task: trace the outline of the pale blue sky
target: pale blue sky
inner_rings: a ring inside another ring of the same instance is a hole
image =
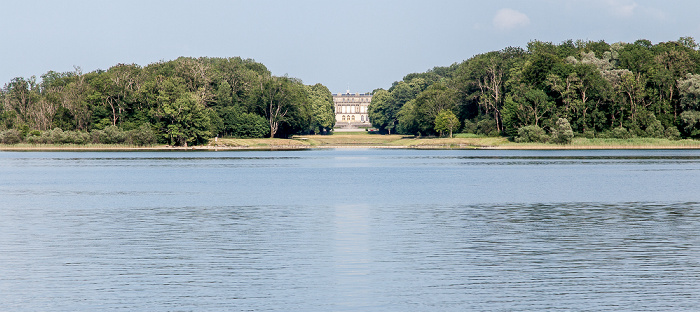
[[[323,0],[285,1],[280,0],[236,1],[212,0],[188,1],[159,0],[111,1],[81,0],[47,1],[26,0],[18,1],[0,0],[0,86],[17,76],[38,76],[50,70],[65,72],[79,65],[84,72],[108,68],[118,63],[134,63],[144,66],[160,60],[169,60],[182,56],[240,57],[253,59],[264,64],[276,75],[288,75],[302,79],[306,84],[323,83],[334,93],[345,91],[349,85],[352,92],[365,92],[388,87],[408,73],[425,71],[436,66],[445,66],[468,59],[474,55],[511,46],[524,47],[531,40],[559,42],[567,39],[604,40],[609,43],[648,39],[654,43],[675,40],[682,36],[690,36],[700,40],[700,0],[595,0],[457,1],[435,0],[411,1],[356,0],[336,1]]]

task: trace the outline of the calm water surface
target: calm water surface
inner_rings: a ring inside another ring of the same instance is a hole
[[[405,150],[316,150],[285,152],[0,152],[0,306],[2,311],[549,311],[700,311],[700,151],[427,151]]]

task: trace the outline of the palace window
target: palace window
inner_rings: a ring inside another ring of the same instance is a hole
[[[352,121],[355,121],[355,115],[352,115]]]

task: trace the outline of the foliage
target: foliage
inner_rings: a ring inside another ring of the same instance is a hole
[[[556,123],[556,126],[552,130],[550,142],[558,144],[571,144],[574,135],[573,131],[568,120],[564,118],[559,118]]]
[[[147,124],[141,124],[139,128],[128,131],[126,135],[126,143],[133,145],[142,146],[154,145],[157,141],[156,133],[153,130],[151,124],[145,123]]]
[[[518,129],[517,133],[519,133],[515,139],[516,142],[523,143],[543,143],[547,142],[549,138],[543,129],[536,125],[527,125],[529,126],[524,126]]]
[[[10,130],[1,131],[0,134],[0,143],[5,144],[16,144],[21,142],[22,140],[21,134],[18,130],[14,129],[8,129]]]
[[[680,114],[681,124],[686,136],[696,138],[700,138],[700,111],[686,111]]]
[[[318,84],[311,86],[305,86],[311,106],[312,113],[310,127],[311,131],[317,134],[326,133],[334,127],[336,121],[332,94],[328,89],[328,88],[320,84]]]
[[[491,119],[483,119],[476,123],[476,133],[481,135],[490,136],[496,136],[498,135],[497,124],[495,120]]]
[[[108,144],[123,144],[126,140],[126,133],[115,126],[109,126],[102,130],[97,130],[92,132],[91,134],[95,143]]]
[[[526,50],[511,47],[478,55],[452,66],[417,74],[406,75],[402,81],[395,82],[389,90],[377,90],[370,106],[372,124],[386,133],[429,134],[436,132],[433,123],[425,122],[434,119],[434,110],[451,109],[459,119],[464,121],[463,133],[496,134],[519,137],[519,129],[533,130],[532,126],[550,130],[554,141],[568,142],[572,132],[589,137],[611,137],[698,138],[700,133],[695,112],[700,110],[700,54],[693,38],[683,37],[678,40],[653,44],[646,39],[630,43],[614,43],[566,40],[560,44],[537,41],[530,42]],[[572,129],[560,130],[557,124],[560,118],[566,119]]]
[[[243,108],[239,106],[233,106],[231,107],[226,107],[219,110],[219,114],[222,118],[223,124],[222,132],[220,134],[225,137],[248,138],[262,138],[268,136],[270,132],[268,121],[264,117],[254,114],[245,112]]]
[[[459,120],[452,111],[446,109],[439,112],[436,117],[434,121],[435,126],[435,130],[441,133],[441,136],[445,132],[449,131],[449,137],[452,138],[453,131],[458,128],[460,124]]]
[[[623,139],[630,139],[634,137],[634,136],[627,128],[621,127],[617,127],[610,130],[604,132],[599,135],[600,138]]]
[[[265,66],[250,59],[232,58],[194,58],[182,57],[175,60],[157,62],[144,67],[133,64],[118,64],[108,69],[85,73],[77,66],[74,71],[62,73],[49,71],[39,79],[16,77],[0,90],[0,130],[15,129],[20,131],[23,140],[31,144],[82,144],[93,143],[151,145],[159,142],[177,145],[203,144],[212,136],[231,134],[231,119],[227,129],[222,114],[230,107],[242,108],[238,117],[245,119],[245,126],[237,135],[258,137],[269,135],[271,128],[265,104],[274,82],[282,82],[284,91],[276,94],[285,96],[280,107],[293,108],[272,123],[277,123],[277,134],[281,136],[308,131],[332,130],[335,121],[331,94],[324,85],[304,86],[298,79],[272,76]],[[40,131],[37,135],[23,137],[32,130]],[[266,130],[261,130],[262,119]]]
[[[386,90],[376,89],[367,112],[373,125],[382,133],[432,135],[444,128],[436,128],[435,120],[441,111],[449,110],[464,124],[462,132],[489,135],[503,135],[522,140],[542,139],[537,128],[550,130],[553,141],[566,142],[571,135],[568,128],[559,125],[560,118],[567,120],[572,132],[588,137],[607,137],[700,138],[700,52],[694,38],[682,37],[675,41],[654,43],[643,39],[631,43],[571,40],[558,43],[531,41],[526,48],[511,47],[476,55],[462,62],[443,67],[436,67],[423,73],[409,73]],[[180,145],[202,144],[214,136],[255,137],[286,137],[299,133],[323,133],[333,129],[335,122],[331,93],[322,85],[306,86],[296,78],[273,76],[265,66],[252,60],[239,58],[180,57],[143,66],[132,64],[118,64],[108,69],[85,73],[77,66],[74,71],[61,73],[50,71],[38,77],[17,77],[4,84],[0,92],[0,131],[17,130],[21,140],[33,143],[119,142],[136,145],[157,143]],[[13,131],[8,140],[13,142],[17,139]],[[27,135],[33,131],[39,131],[39,135]]]
[[[462,133],[475,134],[477,133],[477,123],[474,122],[470,120],[466,119],[465,121],[464,119]]]

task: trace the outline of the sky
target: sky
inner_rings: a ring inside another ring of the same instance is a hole
[[[631,43],[639,39],[647,39],[654,43],[672,41],[688,35],[700,41],[700,0],[513,0],[509,1],[429,0],[295,0],[201,0],[195,1],[173,0],[64,0],[60,1],[0,0],[0,87],[15,77],[40,76],[48,71],[67,72],[79,67],[85,72],[109,68],[119,63],[145,65],[182,56],[232,57],[237,56],[263,63],[274,75],[295,77],[307,84],[321,83],[334,92],[369,92],[379,88],[386,89],[409,73],[424,72],[432,68],[461,62],[479,54],[514,46],[525,48],[528,42],[536,40],[558,43],[570,39]]]

